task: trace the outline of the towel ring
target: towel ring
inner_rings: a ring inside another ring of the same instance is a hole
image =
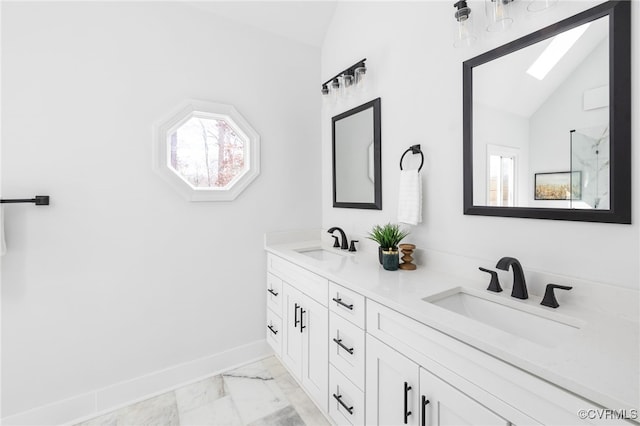
[[[403,169],[402,163],[404,158],[407,153],[412,152],[412,154],[420,154],[421,156],[421,163],[418,169],[418,173],[422,168],[424,164],[424,156],[423,152],[422,152],[419,144],[416,145],[413,145],[404,152],[401,157],[400,162],[400,170],[404,170]]]

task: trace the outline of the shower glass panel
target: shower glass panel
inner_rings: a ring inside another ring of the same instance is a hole
[[[607,125],[571,131],[571,188],[580,185],[580,191],[576,191],[580,195],[579,199],[571,199],[571,207],[578,209],[591,209],[610,210],[610,204],[609,194],[610,180],[609,131]]]

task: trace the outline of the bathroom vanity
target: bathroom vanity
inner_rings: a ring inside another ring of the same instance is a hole
[[[316,404],[337,424],[407,424],[411,425],[482,424],[633,424],[638,408],[638,323],[623,315],[602,313],[571,302],[571,297],[564,295],[559,309],[540,307],[540,297],[531,294],[528,300],[516,300],[506,291],[497,294],[485,291],[484,274],[478,272],[480,280],[471,280],[425,268],[414,271],[385,271],[378,263],[376,253],[362,250],[354,254],[334,248],[322,241],[324,231],[267,234],[267,339],[274,351]],[[463,312],[461,305],[466,305],[476,312]]]

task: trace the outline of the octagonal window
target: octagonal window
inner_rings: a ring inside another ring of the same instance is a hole
[[[168,145],[170,149],[170,168],[194,188],[228,188],[240,176],[245,172],[244,151],[249,142],[245,135],[235,130],[233,125],[223,119],[208,118],[193,116],[180,126],[169,137]]]
[[[242,116],[232,106],[199,101],[187,101],[166,119],[154,125],[154,168],[190,201],[232,200],[259,174],[259,136]]]

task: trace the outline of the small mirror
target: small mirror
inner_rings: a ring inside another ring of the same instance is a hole
[[[630,222],[630,26],[628,2],[608,2],[469,60],[463,64],[464,122],[465,214],[626,223]]]
[[[333,207],[369,209],[382,210],[381,189],[381,141],[380,118],[380,97],[372,101],[345,112],[332,118],[333,172]]]

